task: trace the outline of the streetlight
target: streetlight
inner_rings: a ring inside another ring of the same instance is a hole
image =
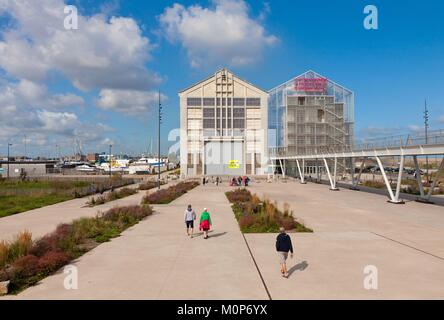
[[[160,191],[160,173],[161,169],[160,158],[160,139],[161,129],[162,111],[161,98],[160,89],[159,92],[159,96],[158,117],[158,188]]]
[[[111,173],[112,175],[111,170],[111,156],[112,150],[112,146],[110,143],[109,148],[109,175],[111,179]]]
[[[10,143],[8,143],[7,160],[7,179],[9,179],[10,175],[9,176],[10,168],[10,147],[13,145]]]

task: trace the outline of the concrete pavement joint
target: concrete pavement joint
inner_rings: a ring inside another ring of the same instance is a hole
[[[374,232],[370,232],[378,236],[388,240],[396,243],[407,247],[420,252],[431,256],[444,261],[444,258],[433,254],[415,247],[409,245],[396,240],[390,238],[380,234]]]
[[[258,272],[259,275],[265,290],[269,298],[269,300],[272,300],[272,298],[267,286],[259,268],[257,263],[251,250],[247,240],[243,232],[241,232],[242,236],[244,240],[250,255]]]

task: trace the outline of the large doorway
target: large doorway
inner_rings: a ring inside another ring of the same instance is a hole
[[[244,145],[243,141],[209,141],[205,143],[205,175],[243,175],[245,171],[244,150]]]

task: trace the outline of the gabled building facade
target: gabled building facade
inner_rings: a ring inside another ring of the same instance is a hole
[[[268,156],[268,93],[241,79],[226,69],[221,69],[211,76],[184,90],[179,93],[180,103],[180,139],[181,175],[186,176],[211,175],[260,175],[267,174],[269,165]]]

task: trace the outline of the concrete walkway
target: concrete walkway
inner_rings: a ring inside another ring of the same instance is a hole
[[[186,299],[190,300],[211,299],[267,299],[267,295],[238,227],[230,206],[223,192],[225,189],[212,186],[200,186],[168,205],[154,206],[156,214],[124,232],[122,236],[99,246],[76,261],[79,275],[79,290],[65,290],[63,286],[64,274],[60,273],[45,279],[42,283],[23,292],[16,298],[23,299]],[[199,214],[205,205],[212,215],[214,230],[208,240],[204,240],[201,234],[192,239],[187,237],[183,218],[183,211],[190,202]]]
[[[6,217],[0,218],[0,240],[10,240],[22,231],[27,230],[31,232],[34,240],[50,232],[54,231],[57,226],[61,223],[69,223],[78,218],[83,217],[93,217],[100,211],[105,211],[115,206],[138,205],[147,191],[139,191],[137,194],[113,201],[93,207],[86,207],[86,202],[92,197],[90,196],[66,201],[36,209],[31,210]],[[138,184],[125,187],[133,188],[137,188]],[[148,192],[153,192],[158,189],[152,189]],[[172,184],[160,186],[164,188]],[[93,195],[96,197],[99,195]]]
[[[287,201],[296,217],[315,230],[314,234],[291,234],[296,256],[288,263],[291,274],[290,279],[280,279],[278,262],[272,244],[275,240],[276,234],[246,234],[247,239],[273,299],[444,299],[444,213],[442,207],[412,202],[401,205],[389,204],[384,196],[348,190],[332,191],[325,185],[312,184],[302,185],[296,182],[287,183],[263,183],[252,186],[251,191],[277,201],[280,208]],[[364,288],[364,268],[370,264],[378,268],[378,290],[368,290]]]

